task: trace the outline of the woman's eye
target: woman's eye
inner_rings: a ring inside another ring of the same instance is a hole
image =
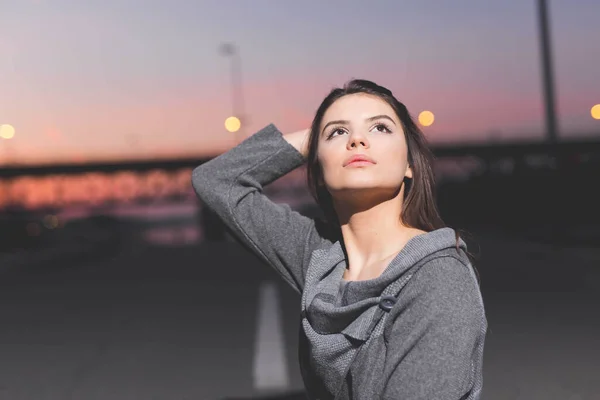
[[[375,129],[379,131],[379,132],[390,133],[391,131],[386,125],[382,124],[377,124],[379,125],[376,125]]]
[[[329,137],[333,137],[336,133],[344,133],[344,130],[340,129],[336,129],[334,130],[330,133]]]

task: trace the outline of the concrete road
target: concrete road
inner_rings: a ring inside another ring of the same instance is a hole
[[[176,248],[138,247],[112,257],[86,262],[53,262],[33,267],[7,268],[0,273],[0,400],[116,400],[257,398],[263,391],[255,387],[269,366],[254,365],[255,358],[285,363],[272,383],[272,391],[299,391],[302,387],[296,357],[299,297],[254,257],[231,242]],[[600,326],[598,315],[600,284],[600,251],[592,249],[564,249],[554,252],[546,246],[515,241],[492,234],[482,234],[475,237],[481,248],[477,265],[483,280],[483,289],[490,328],[486,344],[484,380],[484,399],[495,400],[518,399],[598,399],[600,395]],[[275,281],[275,294],[279,301],[281,318],[270,321],[260,317],[261,283]],[[281,335],[264,337],[265,333],[276,330],[280,325]]]

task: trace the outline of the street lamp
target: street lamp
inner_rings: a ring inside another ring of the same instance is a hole
[[[13,126],[6,124],[2,124],[4,125],[0,125],[0,138],[5,139],[11,139],[13,138],[15,134],[15,130]]]
[[[433,123],[435,119],[435,118],[434,114],[430,111],[426,110],[421,112],[418,116],[418,120],[421,125],[425,127],[431,126]]]
[[[230,132],[238,133],[242,139],[246,121],[245,116],[243,93],[241,59],[240,54],[236,46],[232,43],[225,43],[220,46],[220,53],[231,60],[232,100],[232,109],[233,115],[226,120],[226,129]],[[236,144],[240,142],[239,137],[236,142]]]
[[[8,124],[2,124],[0,127],[0,139],[8,141],[2,146],[6,154],[6,157],[4,162],[5,164],[12,163],[12,152],[13,154],[12,148],[11,139],[13,139],[15,135],[15,129],[12,125]]]
[[[241,127],[241,123],[240,119],[234,116],[230,116],[232,117],[228,117],[225,121],[225,126],[226,130],[232,133],[238,132]]]
[[[596,120],[600,120],[600,104],[597,104],[593,106],[590,111],[592,118]]]

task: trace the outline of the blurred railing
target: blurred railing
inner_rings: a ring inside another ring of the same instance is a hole
[[[600,139],[566,141],[556,145],[537,142],[505,143],[489,145],[438,146],[433,149],[437,157],[435,167],[438,178],[438,202],[444,219],[452,225],[460,227],[491,226],[546,240],[556,240],[557,231],[564,242],[599,244],[600,213],[594,211],[600,203],[600,194],[595,188],[600,169]],[[2,241],[17,239],[11,220],[17,219],[21,226],[34,216],[44,225],[56,225],[55,216],[58,210],[82,207],[92,210],[91,214],[100,214],[110,206],[176,203],[186,202],[198,205],[197,223],[201,225],[208,240],[220,240],[225,238],[223,228],[210,212],[197,203],[190,181],[192,168],[207,159],[181,159],[176,160],[138,161],[76,165],[22,166],[3,167],[0,171],[0,228],[12,234]],[[305,184],[304,168],[299,168],[266,188],[266,193],[279,202],[284,202],[306,214],[318,215]]]

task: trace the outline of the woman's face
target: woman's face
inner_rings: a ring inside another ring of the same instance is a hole
[[[379,191],[388,193],[397,193],[405,177],[413,177],[407,161],[407,145],[401,123],[393,109],[388,103],[376,96],[365,94],[353,94],[344,96],[332,104],[324,115],[319,132],[317,157],[322,169],[325,186],[331,194],[354,192],[367,189],[371,192]],[[348,163],[352,156],[366,156],[371,162]]]

